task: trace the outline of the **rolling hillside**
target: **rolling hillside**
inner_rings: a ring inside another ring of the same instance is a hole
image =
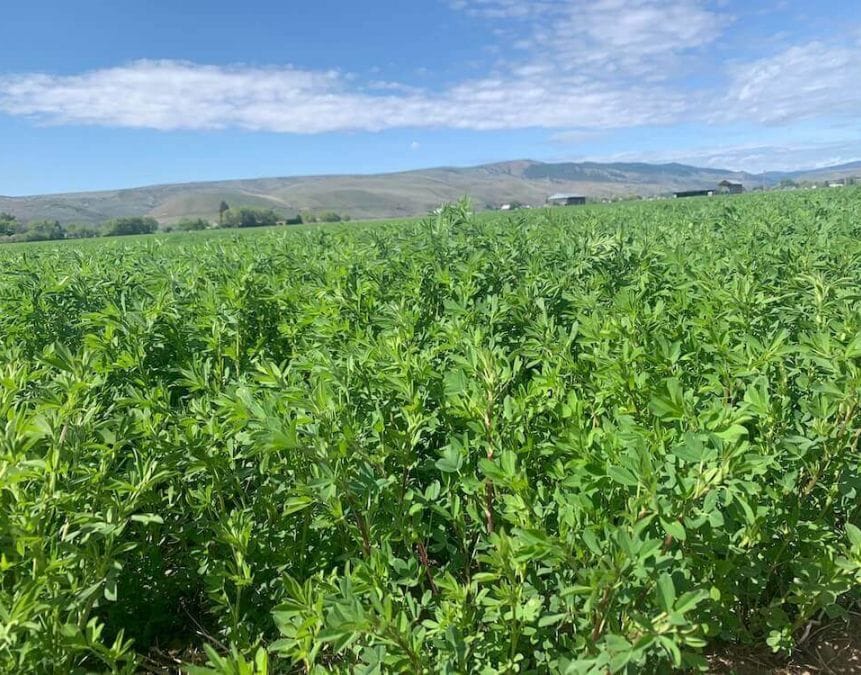
[[[771,172],[757,175],[677,164],[617,163],[545,163],[527,160],[521,160],[464,168],[437,168],[386,174],[269,178],[163,185],[109,191],[0,198],[0,211],[10,212],[21,220],[51,218],[66,223],[97,223],[113,217],[131,215],[151,215],[166,224],[187,216],[217,219],[218,206],[222,200],[233,206],[245,205],[273,208],[289,217],[301,211],[335,211],[356,218],[401,217],[426,213],[441,204],[469,193],[478,209],[497,208],[500,204],[513,201],[534,205],[543,205],[547,196],[556,192],[569,192],[599,198],[638,194],[646,196],[671,192],[675,190],[708,188],[725,179],[742,181],[747,187],[775,184],[785,177],[818,180],[861,173],[861,163],[790,173]]]

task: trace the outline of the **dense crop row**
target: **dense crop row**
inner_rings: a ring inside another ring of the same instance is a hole
[[[263,672],[278,672],[318,668],[378,672],[612,671],[700,664],[707,644],[739,640],[788,649],[813,617],[838,615],[860,598],[861,560],[859,438],[861,434],[861,194],[850,189],[827,195],[801,194],[532,213],[524,217],[476,219],[454,206],[432,222],[227,237],[9,248],[0,257],[0,671],[132,670],[174,654],[222,672]]]

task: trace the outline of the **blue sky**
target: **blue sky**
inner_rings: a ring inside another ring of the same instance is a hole
[[[112,188],[168,182],[303,174],[377,172],[445,165],[467,165],[509,159],[682,162],[755,171],[809,167],[861,159],[861,3],[854,1],[738,0],[434,0],[351,2],[342,1],[226,0],[7,0],[0,11],[3,33],[0,55],[0,194],[11,195]]]

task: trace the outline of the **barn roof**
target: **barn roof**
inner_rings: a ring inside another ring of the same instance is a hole
[[[563,199],[580,198],[584,197],[581,195],[558,193],[552,195],[548,197],[548,200],[558,200]]]

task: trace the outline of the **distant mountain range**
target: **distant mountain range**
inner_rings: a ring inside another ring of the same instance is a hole
[[[821,181],[861,174],[861,162],[804,171],[753,174],[679,164],[617,163],[546,163],[528,160],[518,160],[465,168],[436,168],[375,175],[338,175],[250,179],[163,185],[107,191],[0,198],[0,212],[9,212],[22,220],[49,218],[66,223],[97,223],[118,216],[149,215],[166,224],[187,217],[201,217],[216,221],[221,200],[232,206],[270,207],[289,217],[303,211],[333,211],[356,218],[404,217],[424,214],[442,204],[468,194],[478,209],[497,208],[503,203],[516,202],[538,206],[552,193],[574,193],[597,199],[629,195],[652,196],[680,190],[711,188],[724,179],[742,182],[746,188],[774,186],[784,179]]]

